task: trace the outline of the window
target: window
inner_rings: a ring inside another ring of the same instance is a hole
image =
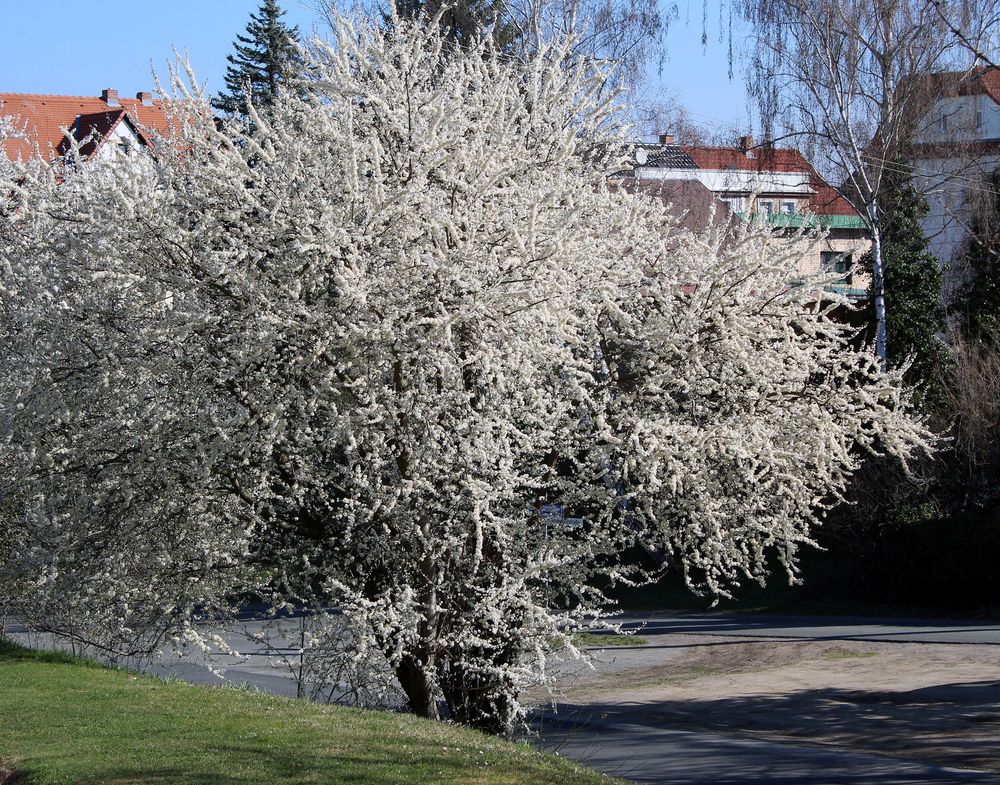
[[[977,108],[975,115],[975,128],[978,132],[982,129],[983,125],[983,112],[981,108]]]
[[[775,207],[773,200],[763,200],[757,199],[757,211],[765,214],[768,216],[774,215]]]
[[[946,134],[948,131],[948,116],[943,114],[940,118],[939,123],[939,130],[942,134]]]
[[[732,212],[739,213],[744,210],[744,197],[740,196],[724,196],[719,199],[727,205]]]
[[[795,201],[781,201],[781,213],[787,215],[794,215],[796,212],[796,205]]]
[[[845,274],[844,278],[833,282],[833,285],[850,285],[849,274],[853,265],[853,261],[851,255],[833,251],[823,251],[821,254],[821,262],[820,267],[822,273],[830,273]]]

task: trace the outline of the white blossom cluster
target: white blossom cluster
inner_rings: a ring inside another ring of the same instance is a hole
[[[0,597],[33,623],[129,652],[196,637],[194,617],[224,610],[245,592],[342,612],[353,633],[345,657],[388,662],[415,712],[437,717],[442,697],[454,719],[492,730],[506,730],[524,712],[517,696],[529,685],[551,685],[548,661],[605,607],[592,577],[642,579],[618,557],[638,540],[673,553],[694,585],[719,593],[741,576],[761,579],[770,547],[793,572],[795,551],[869,449],[907,457],[931,438],[909,409],[898,375],[883,375],[871,355],[851,348],[849,329],[831,320],[805,287],[789,288],[795,259],[775,258],[775,242],[752,228],[734,238],[684,233],[657,202],[607,190],[605,176],[621,162],[622,139],[601,73],[567,59],[568,43],[553,44],[523,63],[482,47],[450,49],[434,25],[341,19],[332,43],[312,45],[309,81],[243,130],[215,125],[203,96],[178,84],[170,138],[130,165],[93,161],[68,171],[27,164],[0,172]]]

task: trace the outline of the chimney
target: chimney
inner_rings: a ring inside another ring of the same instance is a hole
[[[750,151],[754,145],[753,141],[753,137],[749,135],[744,135],[739,138],[738,145],[739,149],[745,152]]]
[[[118,93],[116,89],[107,88],[102,91],[101,98],[109,107],[119,107],[120,105],[118,98]]]
[[[135,98],[140,101],[142,105],[147,106],[152,106],[152,94],[149,92],[137,92]]]
[[[674,136],[671,134],[659,134],[659,143],[662,145],[674,145]]]

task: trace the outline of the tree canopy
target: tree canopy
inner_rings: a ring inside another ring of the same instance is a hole
[[[39,161],[0,167],[0,538],[0,596],[30,623],[123,651],[212,642],[197,622],[248,593],[302,606],[339,631],[345,658],[393,673],[414,712],[436,718],[442,699],[451,718],[496,732],[510,729],[524,713],[519,697],[529,685],[553,686],[553,657],[579,655],[572,635],[608,609],[600,581],[645,579],[621,557],[636,540],[672,553],[691,586],[720,594],[743,579],[764,581],[772,553],[794,577],[797,551],[870,450],[907,458],[932,442],[896,372],[883,373],[872,353],[851,349],[851,331],[812,299],[815,286],[790,286],[799,253],[762,230],[684,232],[661,204],[607,185],[628,154],[602,71],[573,58],[572,42],[556,39],[525,60],[506,58],[485,41],[469,49],[451,46],[437,24],[337,16],[332,43],[313,45],[307,95],[279,91],[264,123],[217,125],[198,89],[181,86],[169,106],[178,136],[128,167],[100,160],[65,172]]]
[[[437,18],[446,36],[458,44],[465,46],[471,45],[486,31],[502,52],[513,52],[523,45],[523,29],[510,17],[506,3],[495,0],[462,0],[462,2],[433,0],[403,0],[394,4],[396,14],[405,20],[422,17]]]
[[[655,0],[442,0],[405,0],[401,2],[380,4],[386,19],[437,19],[450,42],[467,45],[484,34],[505,54],[515,56],[536,54],[546,43],[559,38],[573,40],[570,59],[615,66],[608,73],[615,87],[634,88],[645,80],[647,65],[664,56],[664,33],[678,10],[671,4],[664,7]],[[336,17],[335,3],[327,2],[328,17]]]

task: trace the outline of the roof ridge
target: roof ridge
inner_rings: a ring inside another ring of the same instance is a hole
[[[693,149],[727,151],[745,153],[744,149],[736,146],[714,145],[697,145],[683,144],[682,147]],[[802,155],[801,150],[796,147],[782,147],[770,145],[753,145],[749,149],[755,151],[761,151],[765,152],[769,151],[778,152],[793,152]]]
[[[78,116],[91,116],[95,115],[119,113],[127,112],[127,108],[122,106],[113,107],[109,106],[104,109],[94,112],[85,112]]]
[[[80,95],[58,94],[36,93],[4,92],[0,92],[0,96],[7,96],[21,98],[62,99],[75,101],[88,100],[104,101],[100,95]],[[140,102],[139,98],[126,96],[119,96],[118,101]],[[164,100],[160,97],[152,99],[154,102]]]
[[[86,99],[92,99],[101,100],[101,96],[87,96],[63,94],[31,93],[9,92],[0,92],[0,95],[6,95],[22,97],[51,98],[62,98],[75,100]]]

